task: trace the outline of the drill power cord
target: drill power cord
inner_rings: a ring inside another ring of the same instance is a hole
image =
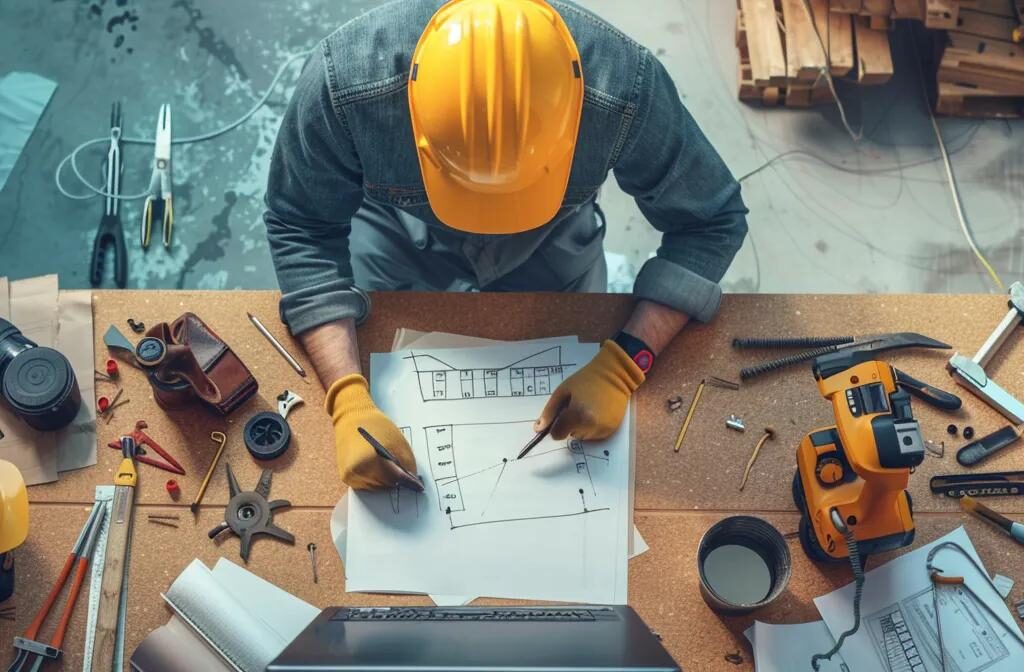
[[[848,553],[855,581],[855,590],[853,607],[854,623],[851,628],[841,634],[832,649],[825,653],[814,655],[811,660],[811,666],[816,671],[820,669],[820,660],[831,660],[833,656],[839,652],[845,640],[859,631],[861,624],[861,606],[865,577],[860,550],[852,529],[840,518],[837,512],[833,508],[832,515],[833,524],[839,523],[836,527],[842,532]]]
[[[106,182],[102,187],[95,186],[83,176],[77,164],[77,159],[80,152],[92,146],[110,143],[110,135],[84,142],[78,146],[59,163],[54,176],[56,187],[61,194],[70,199],[83,200],[94,198],[98,196],[125,201],[142,199],[151,194],[149,190],[136,194],[124,195],[113,194],[107,191],[108,186]],[[172,138],[171,145],[187,145],[211,140],[234,130],[250,119],[258,110],[264,106],[287,69],[294,62],[312,55],[313,49],[292,55],[286,59],[272,79],[265,92],[249,110],[238,119],[217,130],[189,137]],[[62,182],[62,173],[68,162],[77,180],[91,193],[81,194],[74,194],[66,190]],[[155,138],[122,137],[121,142],[125,144],[155,145]]]

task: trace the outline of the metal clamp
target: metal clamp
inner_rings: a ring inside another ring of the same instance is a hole
[[[996,329],[971,359],[957,353],[949,361],[947,369],[956,382],[970,391],[1017,425],[1024,422],[1024,404],[990,378],[985,369],[1013,332],[1024,323],[1024,284],[1017,282],[1010,287],[1009,298],[1010,310]]]

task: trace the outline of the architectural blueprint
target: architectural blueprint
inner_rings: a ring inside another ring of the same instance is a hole
[[[865,581],[862,613],[864,617],[860,631],[848,640],[841,653],[851,670],[879,670],[883,672],[941,672],[932,588],[926,569],[927,554],[935,546],[945,541],[956,542],[981,563],[963,527],[949,534],[867,573]],[[937,594],[947,672],[1018,672],[1023,668],[1024,646],[1010,634],[1019,631],[1003,599],[968,560],[956,553],[941,553],[934,562],[949,576],[962,576],[975,595],[959,586],[941,586]],[[814,600],[834,637],[850,626],[852,616],[853,585],[847,586]],[[994,618],[978,601],[983,600],[1000,618]]]
[[[406,490],[377,493],[354,493],[349,506],[346,576],[349,591],[414,592],[601,603],[626,602],[626,565],[632,528],[629,512],[629,417],[615,436],[601,443],[546,439],[521,461],[515,457],[534,433],[532,425],[555,386],[597,354],[597,344],[531,343],[451,350],[407,351],[371,355],[371,388],[375,401],[408,435],[427,491],[418,495]]]

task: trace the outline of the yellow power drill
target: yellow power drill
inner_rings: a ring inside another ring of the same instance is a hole
[[[915,532],[910,494],[906,492],[910,472],[924,460],[925,448],[918,421],[913,417],[910,394],[944,411],[960,409],[961,399],[917,380],[877,358],[882,352],[913,347],[949,349],[948,345],[915,333],[890,334],[844,346],[815,360],[812,370],[822,396],[832,403],[836,424],[814,430],[803,438],[797,451],[797,471],[793,484],[793,498],[801,513],[800,540],[809,558],[820,561],[842,561],[849,557],[846,540],[855,539],[861,555],[890,551],[912,544]]]

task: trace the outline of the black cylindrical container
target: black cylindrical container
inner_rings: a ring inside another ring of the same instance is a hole
[[[786,541],[778,531],[764,520],[750,516],[732,516],[719,521],[707,531],[699,542],[698,553],[698,567],[701,593],[706,603],[714,610],[725,615],[743,615],[767,605],[786,589],[791,573],[791,558]],[[742,584],[747,583],[759,572],[764,574],[762,591],[743,595]],[[716,553],[722,550],[739,552],[739,556],[715,558]],[[734,565],[725,569],[722,564]],[[723,580],[722,569],[727,572]],[[728,594],[722,588],[731,589]]]
[[[0,398],[20,417],[33,428],[43,431],[58,430],[70,424],[78,413],[81,406],[81,395],[72,366],[62,354],[51,348],[37,346],[8,321],[0,319]]]

